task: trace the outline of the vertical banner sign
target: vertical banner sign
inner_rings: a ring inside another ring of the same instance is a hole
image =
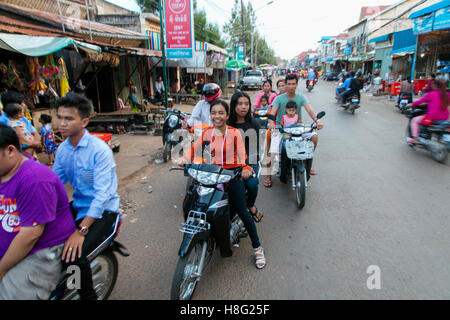
[[[237,60],[242,61],[246,60],[245,59],[245,43],[239,43],[237,47]]]
[[[166,32],[167,54],[167,59],[184,59],[193,57],[193,31],[192,27],[193,25],[192,10],[191,6],[192,4],[192,0],[165,0],[165,12]]]

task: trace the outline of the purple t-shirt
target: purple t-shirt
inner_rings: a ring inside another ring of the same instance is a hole
[[[27,160],[21,166],[11,179],[0,184],[0,259],[4,256],[11,243],[22,227],[30,227],[46,223],[45,230],[28,255],[30,255],[40,250],[48,248],[64,243],[75,230],[75,225],[70,211],[68,199],[63,184],[56,175],[48,168],[32,160]]]

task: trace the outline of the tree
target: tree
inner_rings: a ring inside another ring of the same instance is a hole
[[[136,0],[136,1],[142,12],[153,13],[159,15],[159,0]]]
[[[226,43],[222,38],[218,25],[211,23],[207,21],[206,12],[203,10],[198,10],[197,7],[196,1],[194,1],[194,31],[196,40],[210,43],[217,46],[224,48],[226,47]]]
[[[246,7],[245,6],[241,7],[241,2],[239,0],[235,0],[230,19],[228,23],[223,26],[228,46],[231,48],[236,48],[239,43],[245,43],[247,48],[246,53],[246,58],[250,61],[251,51],[251,36],[253,30],[255,37],[256,33],[256,16],[253,8],[251,3],[248,3]]]

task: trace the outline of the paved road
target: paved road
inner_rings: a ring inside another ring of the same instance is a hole
[[[307,204],[301,212],[296,207],[294,193],[276,180],[272,189],[265,189],[261,183],[257,206],[264,210],[265,218],[258,228],[267,259],[267,267],[261,271],[255,269],[249,240],[245,239],[240,248],[236,249],[232,258],[222,259],[217,253],[197,288],[194,299],[450,299],[450,217],[450,175],[449,164],[437,164],[426,151],[412,151],[404,142],[406,119],[389,103],[381,103],[363,95],[362,108],[354,115],[345,112],[336,105],[334,98],[334,84],[321,81],[312,93],[305,92],[303,80],[298,89],[307,96],[316,112],[327,111],[314,164],[319,176],[313,177],[307,193]],[[129,248],[132,254],[129,258],[120,258],[119,279],[111,299],[168,299],[179,246],[182,236],[178,229],[182,221],[181,206],[185,188],[185,179],[180,173],[168,173],[170,164],[146,168],[122,193],[124,199],[140,204],[137,211],[128,215],[118,239]],[[381,272],[381,290],[367,289],[367,267],[377,265]],[[148,176],[155,191],[149,195],[146,185],[139,183],[141,176]],[[303,118],[310,122],[305,112]]]

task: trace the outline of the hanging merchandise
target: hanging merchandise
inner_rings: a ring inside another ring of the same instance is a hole
[[[47,87],[40,73],[41,67],[39,63],[39,61],[37,57],[33,58],[27,58],[27,63],[31,76],[33,80],[29,85],[33,94],[33,99],[36,104],[39,103],[38,94],[43,95]]]
[[[54,76],[52,75],[58,76],[59,71],[55,64],[54,59],[52,54],[46,56],[45,64],[42,73],[42,75],[47,78],[47,77]]]
[[[20,91],[23,91],[24,89],[23,83],[16,69],[14,62],[10,60],[9,62],[8,69],[8,75],[7,84],[10,88],[14,88]]]
[[[70,90],[69,84],[68,81],[68,74],[64,60],[61,56],[58,60],[59,79],[60,95],[62,97],[64,97]]]

